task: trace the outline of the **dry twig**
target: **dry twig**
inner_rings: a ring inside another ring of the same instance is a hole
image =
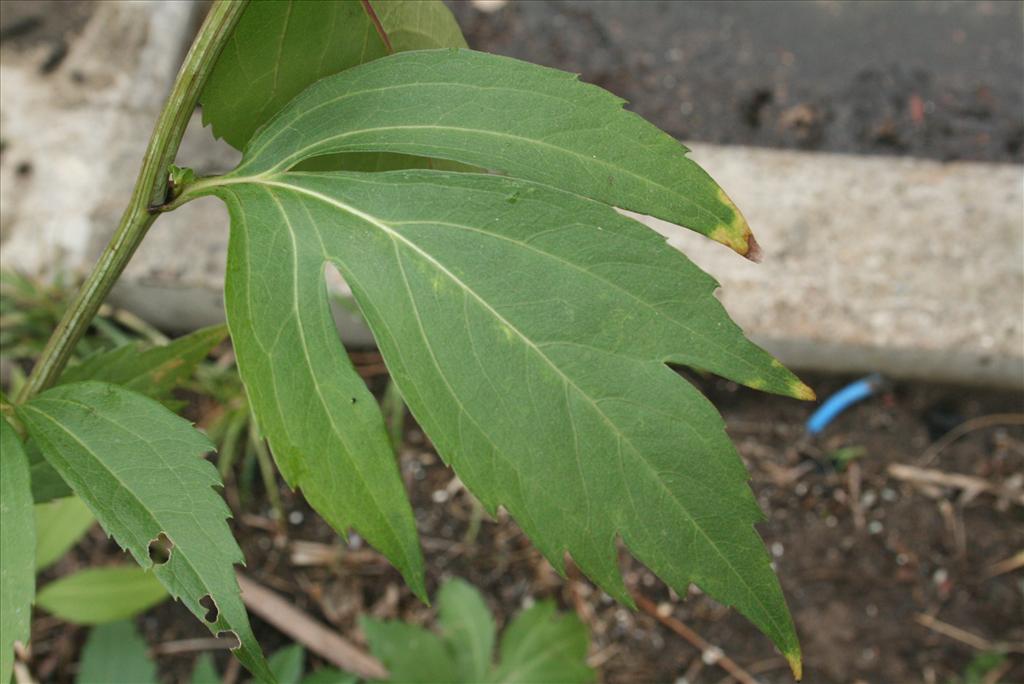
[[[888,472],[891,477],[917,485],[932,485],[963,490],[966,501],[972,499],[981,493],[990,493],[1000,497],[1004,497],[1017,504],[1024,506],[1024,492],[1020,488],[994,484],[982,478],[968,475],[953,473],[947,473],[939,470],[922,468],[903,464],[891,464],[888,468]]]
[[[638,593],[634,593],[635,602],[640,608],[680,636],[700,651],[704,662],[718,665],[741,684],[758,684],[758,680],[722,652],[720,648],[711,644],[695,631],[669,614],[662,614],[651,600]]]
[[[929,446],[922,454],[918,462],[920,466],[927,466],[938,456],[940,452],[964,435],[974,431],[991,427],[1006,425],[1024,425],[1024,414],[1013,413],[1009,414],[994,414],[975,418],[964,422],[948,432]]]
[[[236,642],[232,639],[213,637],[206,637],[169,641],[157,644],[149,650],[150,656],[174,655],[198,651],[219,650],[226,650],[232,647]]]
[[[864,529],[866,524],[866,519],[863,506],[861,502],[861,470],[858,463],[852,461],[847,468],[848,484],[850,496],[850,507],[853,513],[854,522],[856,530],[860,531]]]
[[[987,569],[985,574],[987,579],[1011,572],[1024,567],[1024,549],[1009,557],[992,565]]]
[[[995,651],[1019,653],[1024,653],[1024,643],[1004,642],[994,642],[982,637],[940,620],[928,614],[919,613],[914,617],[917,623],[930,630],[960,642],[980,651],[990,652]]]
[[[245,605],[253,612],[309,650],[342,669],[368,679],[387,679],[388,673],[382,663],[287,601],[277,594],[239,573],[238,580]]]

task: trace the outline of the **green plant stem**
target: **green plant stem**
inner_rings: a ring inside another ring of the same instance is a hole
[[[114,235],[53,333],[27,381],[18,394],[16,401],[21,404],[54,384],[59,377],[79,340],[92,321],[101,305],[158,215],[151,207],[164,203],[167,195],[169,167],[174,160],[183,135],[199,96],[220,52],[249,0],[218,0],[212,6],[185,59],[152,134],[132,196]]]

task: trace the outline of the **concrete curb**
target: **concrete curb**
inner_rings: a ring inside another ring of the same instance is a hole
[[[694,145],[692,156],[718,180],[745,213],[765,254],[762,264],[749,263],[693,233],[650,218],[641,219],[722,282],[722,302],[747,333],[793,368],[849,372],[879,371],[892,376],[1024,388],[1024,166],[1007,164],[947,163],[906,158],[839,155],[750,148]]]

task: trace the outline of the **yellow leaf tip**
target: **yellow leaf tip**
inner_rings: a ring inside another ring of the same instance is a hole
[[[786,653],[785,657],[789,665],[795,680],[799,682],[802,678],[802,656],[798,649],[797,651]]]
[[[718,200],[733,214],[730,221],[722,223],[709,233],[708,237],[729,247],[741,255],[755,262],[760,262],[763,254],[743,214],[731,199],[722,189],[718,187]]]
[[[791,389],[792,396],[800,400],[809,401],[813,401],[817,399],[815,391],[804,383],[796,379]]]

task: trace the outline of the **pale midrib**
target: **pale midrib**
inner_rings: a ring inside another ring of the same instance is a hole
[[[656,470],[626,434],[622,432],[593,399],[577,385],[531,340],[521,331],[505,318],[465,283],[436,259],[381,220],[356,208],[321,193],[288,183],[263,177],[258,183],[278,187],[311,197],[352,215],[382,230],[394,240],[405,244],[446,276],[461,289],[473,297],[500,322],[505,325],[519,337],[543,359],[563,381],[572,386],[593,408],[614,434],[627,443],[652,476],[651,480],[657,484],[706,541],[762,610],[782,636],[786,631],[777,622],[773,612],[765,605],[758,594],[703,528],[659,477]]]
[[[497,131],[449,125],[416,124],[418,125],[392,125],[358,129],[323,138],[288,155],[263,173],[274,173],[282,171],[310,155],[310,151],[338,140],[351,136],[382,131],[413,130],[439,130],[514,140],[556,151],[557,153],[575,157],[587,164],[595,164],[612,171],[630,176],[644,185],[649,185],[664,191],[715,221],[717,225],[721,224],[728,225],[729,222],[687,196],[664,184],[592,155],[588,155],[538,139]],[[437,151],[447,152],[452,149],[424,143],[411,143],[423,147],[432,148],[431,154],[437,155]],[[242,171],[255,162],[248,161],[241,164],[235,172]],[[454,159],[463,163],[474,164],[479,162],[462,159]],[[659,217],[671,221],[670,217],[659,212]],[[393,150],[371,149],[366,151],[391,151]],[[681,159],[688,161],[684,153]],[[622,208],[630,209],[629,205]]]
[[[564,265],[578,272],[594,278],[627,297],[643,308],[658,316],[665,316],[676,325],[689,334],[705,341],[711,346],[715,346],[713,341],[699,331],[692,328],[679,318],[665,314],[654,305],[599,273],[590,271],[556,254],[539,249],[526,242],[495,233],[485,231],[475,227],[451,222],[431,220],[407,221],[395,222],[395,225],[439,225],[464,230],[507,242],[520,248],[525,249]],[[740,364],[748,366],[748,370],[757,378],[757,371],[746,359],[729,347],[716,346],[717,350],[731,357]],[[724,371],[715,371],[733,381],[746,384],[751,380],[737,377],[733,374],[726,375]],[[595,347],[590,347],[598,351],[606,351]],[[669,361],[663,358],[663,362]],[[701,370],[713,370],[709,368]]]
[[[500,86],[485,86],[477,84],[446,82],[416,81],[418,82],[402,83],[390,86],[382,86],[356,91],[347,91],[341,94],[302,110],[296,120],[307,117],[314,112],[326,107],[334,105],[351,98],[372,93],[377,94],[387,91],[424,87],[430,88],[445,87],[459,87],[485,91],[490,90],[502,90],[512,92],[523,92]],[[246,152],[246,157],[250,159],[258,158],[284,131],[295,128],[290,125],[282,127],[271,135],[265,142],[258,139],[254,141],[260,147]],[[568,102],[563,98],[546,93],[531,91],[531,94],[541,95],[564,102]],[[368,25],[368,32],[376,35],[372,25]]]

